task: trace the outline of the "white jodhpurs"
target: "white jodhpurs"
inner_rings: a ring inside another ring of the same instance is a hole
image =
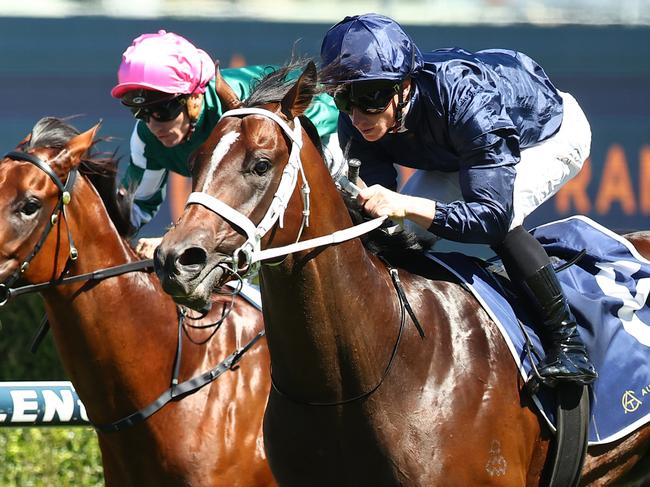
[[[337,181],[342,174],[347,174],[347,162],[339,145],[338,134],[333,133],[328,136],[322,137],[321,140],[324,156],[325,163],[334,181]]]

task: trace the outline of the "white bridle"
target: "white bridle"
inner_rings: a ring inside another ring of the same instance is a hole
[[[299,171],[302,177],[303,220],[301,229],[309,226],[310,206],[309,199],[310,189],[305,175],[300,156],[300,151],[303,145],[301,124],[297,116],[293,119],[294,126],[293,131],[284,120],[271,111],[259,108],[240,108],[225,112],[222,117],[256,114],[274,120],[292,141],[292,145],[288,161],[284,169],[279,185],[272,202],[265,215],[257,226],[247,217],[220,200],[204,192],[192,192],[185,205],[200,204],[242,229],[246,233],[247,239],[241,247],[234,251],[231,259],[234,272],[238,272],[240,256],[244,256],[245,276],[257,270],[260,262],[266,260],[315,247],[342,242],[359,236],[379,227],[386,217],[380,217],[328,235],[280,247],[261,250],[261,241],[264,236],[278,221],[282,229],[284,213],[296,186]]]

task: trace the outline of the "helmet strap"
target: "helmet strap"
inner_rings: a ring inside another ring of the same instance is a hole
[[[398,94],[398,102],[395,107],[395,123],[390,129],[391,133],[397,133],[402,126],[403,118],[403,111],[407,104],[409,100],[404,98],[403,93],[404,90],[403,85],[401,85]]]
[[[186,142],[190,141],[192,136],[194,133],[196,128],[197,120],[195,119],[190,118],[189,127],[188,131],[185,137],[184,142]]]

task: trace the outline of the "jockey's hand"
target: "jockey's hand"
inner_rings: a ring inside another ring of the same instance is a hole
[[[400,194],[378,185],[375,185],[362,189],[357,198],[367,213],[374,217],[386,216],[391,219],[400,222],[405,218],[410,220],[425,228],[429,228],[435,215],[436,204],[435,201],[424,198]]]
[[[386,216],[391,219],[398,220],[403,219],[406,215],[406,203],[404,195],[392,191],[377,184],[363,188],[358,195],[357,199],[367,213],[373,217],[379,217]]]
[[[136,254],[143,259],[152,259],[154,254],[155,249],[161,244],[162,237],[158,237],[156,238],[142,238],[138,240],[135,250]]]

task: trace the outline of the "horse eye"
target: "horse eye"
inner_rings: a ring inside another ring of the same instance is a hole
[[[270,161],[263,159],[258,161],[257,161],[253,168],[253,172],[260,176],[267,172],[271,167],[271,165]]]
[[[24,203],[20,209],[21,213],[26,216],[30,216],[34,214],[41,209],[41,204],[39,200],[33,199],[29,199]]]

